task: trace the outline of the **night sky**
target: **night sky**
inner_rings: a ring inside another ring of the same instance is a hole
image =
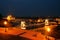
[[[28,16],[26,17],[31,16],[60,16],[60,0],[0,0],[0,13],[3,13],[1,14],[6,15],[10,12],[12,12],[13,15],[18,16]]]

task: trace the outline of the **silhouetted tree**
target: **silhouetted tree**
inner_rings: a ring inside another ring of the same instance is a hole
[[[0,18],[1,20],[3,16],[1,12],[0,14]]]

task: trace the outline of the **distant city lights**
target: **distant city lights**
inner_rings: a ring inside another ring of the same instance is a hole
[[[45,25],[49,25],[49,20],[47,19],[45,19]]]
[[[25,25],[26,27],[25,22],[26,21],[21,21],[21,29],[26,29]]]
[[[10,19],[11,21],[11,17],[13,16],[9,15],[7,17],[8,22]]]

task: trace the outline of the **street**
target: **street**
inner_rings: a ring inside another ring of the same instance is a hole
[[[45,32],[45,26],[46,28],[49,27],[49,28],[52,28],[52,29],[55,28],[57,25],[48,25],[48,26],[44,25],[44,23],[32,24],[26,26],[31,26],[32,27],[32,26],[38,26],[38,27],[35,28],[30,30],[26,30],[26,29],[21,29],[20,26],[19,27],[9,27],[9,28],[2,28],[2,27],[0,27],[0,33],[2,33],[0,35],[2,34],[4,38],[3,39],[6,38],[5,36],[8,35],[7,37],[9,39],[8,37],[11,37],[9,35],[13,35],[13,36],[19,36],[20,37],[26,38],[31,40],[46,40],[49,39],[49,40],[55,40],[55,38],[48,36],[48,33],[47,32]],[[40,26],[40,27],[39,26]],[[41,30],[41,31],[40,31]],[[47,37],[47,38],[46,38]]]

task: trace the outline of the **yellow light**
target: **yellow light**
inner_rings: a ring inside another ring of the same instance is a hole
[[[47,18],[45,21],[45,25],[49,25],[49,20]]]
[[[40,20],[39,18],[37,22],[40,22]]]
[[[51,30],[49,27],[45,29],[48,31],[49,33]]]
[[[7,20],[11,20],[11,16],[12,17],[10,14],[8,17],[7,15]]]
[[[21,29],[26,29],[25,25],[26,27],[25,22],[26,21],[21,21]]]
[[[7,21],[4,21],[5,26],[7,23]]]

